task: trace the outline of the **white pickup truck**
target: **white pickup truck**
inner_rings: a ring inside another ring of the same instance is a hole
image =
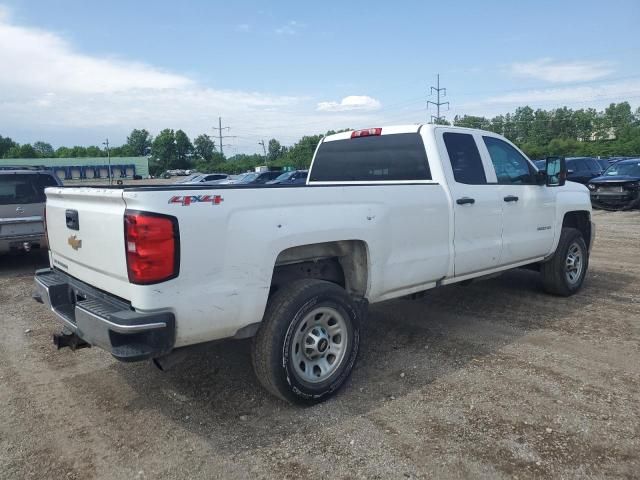
[[[585,186],[565,181],[564,158],[547,158],[546,171],[541,173],[519,149],[499,135],[484,131],[444,126],[409,125],[344,132],[323,138],[315,153],[306,186],[176,185],[48,188],[46,210],[51,269],[37,270],[35,299],[47,305],[64,325],[63,334],[53,336],[58,346],[99,345],[121,361],[155,359],[160,365],[188,346],[220,339],[253,337],[253,363],[260,382],[273,394],[296,403],[315,403],[328,397],[341,386],[355,365],[366,305],[523,266],[539,269],[545,290],[563,296],[574,294],[583,284],[594,234],[589,193]]]

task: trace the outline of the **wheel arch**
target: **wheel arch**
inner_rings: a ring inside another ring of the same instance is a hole
[[[270,289],[270,293],[274,292],[284,284],[302,278],[314,278],[329,281],[341,285],[352,296],[366,298],[369,285],[369,260],[368,247],[365,241],[359,240],[341,240],[296,246],[283,250],[277,257],[274,266]]]
[[[588,250],[591,250],[592,233],[591,214],[588,210],[576,210],[565,212],[562,223],[562,228],[574,228],[580,231],[582,234]]]

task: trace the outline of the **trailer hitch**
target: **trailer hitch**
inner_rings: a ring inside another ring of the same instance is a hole
[[[63,348],[68,347],[73,351],[83,348],[88,348],[92,346],[74,333],[66,333],[64,331],[58,334],[53,334],[53,342],[58,350]]]

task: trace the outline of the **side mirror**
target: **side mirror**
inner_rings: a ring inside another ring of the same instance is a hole
[[[566,180],[567,174],[566,162],[564,157],[546,157],[546,164],[545,172],[546,176],[546,185],[551,187],[564,185]]]

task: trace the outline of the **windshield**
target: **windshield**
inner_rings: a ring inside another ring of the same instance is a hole
[[[618,163],[611,166],[605,171],[604,175],[607,176],[634,176],[632,177],[640,176],[640,159],[638,162],[628,163]]]
[[[237,183],[248,183],[252,181],[258,177],[258,173],[249,173],[242,176],[240,176]]]
[[[285,172],[274,179],[274,181],[282,181],[286,180],[296,172]]]
[[[195,181],[199,178],[203,176],[202,174],[194,174],[176,181],[175,183],[184,183],[188,182]]]
[[[57,185],[56,181],[51,175],[31,174],[9,174],[7,175],[0,175],[0,205],[42,203],[46,201],[44,193],[44,188]]]

